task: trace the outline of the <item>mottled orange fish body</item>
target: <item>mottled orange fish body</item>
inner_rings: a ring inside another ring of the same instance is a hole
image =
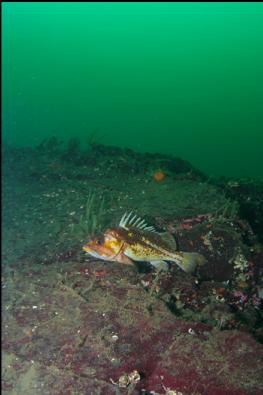
[[[171,235],[163,234],[159,234],[152,226],[148,226],[145,222],[136,216],[131,217],[131,213],[123,216],[118,227],[106,230],[103,234],[95,238],[86,244],[83,248],[84,251],[97,258],[110,261],[114,261],[125,264],[131,264],[135,261],[144,261],[149,262],[157,268],[167,266],[164,261],[173,261],[184,270],[188,272],[193,272],[198,264],[204,263],[205,258],[201,255],[197,253],[189,253],[176,251],[176,244]]]

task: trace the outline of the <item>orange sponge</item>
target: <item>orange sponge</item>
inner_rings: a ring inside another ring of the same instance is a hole
[[[166,174],[160,170],[156,171],[153,175],[153,178],[158,182],[162,181],[166,176]]]

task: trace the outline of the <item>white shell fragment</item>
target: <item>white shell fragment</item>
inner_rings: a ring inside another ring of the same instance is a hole
[[[129,230],[130,227],[135,227],[139,229],[145,230],[147,231],[156,232],[156,231],[153,226],[148,226],[144,219],[142,219],[136,215],[136,214],[132,216],[133,212],[132,211],[129,213],[125,212],[120,221],[119,226],[127,230]]]
[[[118,382],[115,382],[111,377],[110,379],[111,383],[121,388],[125,388],[131,385],[135,385],[137,382],[141,380],[141,377],[138,371],[136,370],[135,370],[130,373],[126,373],[119,377]]]

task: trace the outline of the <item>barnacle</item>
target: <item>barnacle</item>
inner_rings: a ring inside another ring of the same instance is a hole
[[[134,370],[130,373],[125,373],[119,377],[118,381],[116,384],[111,378],[111,382],[116,385],[120,388],[127,388],[128,386],[136,384],[141,378],[139,372],[136,370]]]
[[[249,265],[249,263],[245,256],[244,255],[239,249],[236,256],[231,260],[232,262],[234,267],[234,271],[236,275],[236,280],[243,282],[244,282],[249,278],[249,274],[247,273]]]
[[[246,258],[242,253],[238,253],[235,258],[233,262],[234,264],[234,268],[235,270],[238,269],[242,272],[246,271],[248,268],[248,262]]]

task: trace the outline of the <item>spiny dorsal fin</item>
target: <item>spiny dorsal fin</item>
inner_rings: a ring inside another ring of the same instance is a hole
[[[159,234],[161,237],[169,246],[171,248],[174,250],[177,250],[177,245],[176,241],[173,236],[169,233],[167,232],[163,232],[165,233],[159,233]]]
[[[156,232],[156,231],[153,226],[148,226],[144,219],[142,219],[135,214],[133,216],[133,212],[132,211],[129,213],[125,212],[120,221],[119,226],[127,230],[131,227],[135,227],[139,229],[145,230],[147,231]]]

